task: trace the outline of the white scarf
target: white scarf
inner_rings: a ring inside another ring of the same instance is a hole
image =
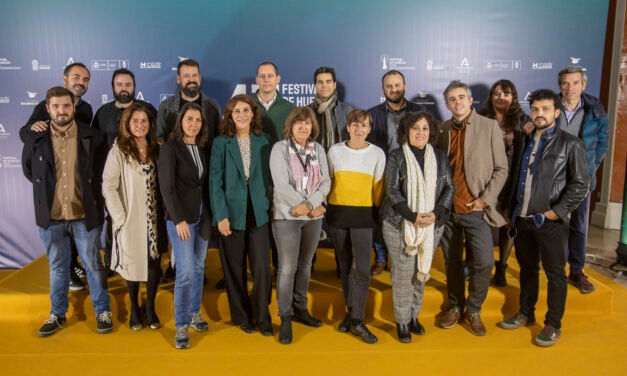
[[[435,196],[437,176],[437,163],[434,151],[431,145],[427,144],[424,159],[424,175],[419,166],[417,161],[408,144],[407,142],[402,146],[407,168],[407,200],[409,208],[414,212],[421,213],[425,213],[432,212],[435,206]],[[434,250],[434,224],[424,227],[417,227],[411,221],[403,220],[404,239],[406,244],[405,252],[408,256],[417,256],[417,279],[426,282],[429,278],[429,271],[431,266]]]

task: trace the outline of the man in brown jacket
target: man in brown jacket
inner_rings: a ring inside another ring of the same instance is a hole
[[[453,173],[455,189],[453,213],[445,227],[441,245],[445,254],[449,307],[448,312],[438,325],[446,329],[454,327],[462,318],[462,310],[466,308],[465,320],[473,334],[482,336],[487,333],[480,316],[481,307],[487,295],[492,267],[494,263],[492,236],[490,226],[500,227],[505,224],[505,220],[496,210],[497,198],[507,178],[508,166],[504,145],[502,132],[496,121],[477,114],[472,107],[473,101],[470,88],[460,81],[451,81],[444,92],[444,97],[447,107],[452,112],[452,118],[441,125],[438,145],[449,157]],[[464,240],[468,246],[468,251],[471,255],[469,292],[466,300],[463,258]]]

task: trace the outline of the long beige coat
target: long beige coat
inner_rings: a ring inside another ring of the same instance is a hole
[[[491,226],[502,227],[506,222],[502,215],[497,211],[497,199],[507,179],[508,171],[508,165],[502,131],[495,120],[478,115],[474,109],[470,116],[465,135],[464,144],[464,169],[467,183],[470,193],[476,198],[480,198],[488,204],[488,208],[486,208],[484,218]],[[448,155],[450,147],[450,131],[453,120],[448,120],[441,124],[438,142],[438,147]]]
[[[125,280],[136,281],[146,281],[148,274],[147,213],[147,199],[146,178],[139,163],[135,159],[127,160],[116,144],[114,144],[108,155],[103,174],[103,182],[102,191],[108,211],[112,219],[113,242],[111,268],[122,276]]]

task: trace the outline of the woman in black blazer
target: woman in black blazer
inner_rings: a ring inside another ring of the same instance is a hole
[[[208,323],[201,318],[200,311],[203,289],[204,268],[210,234],[210,223],[207,180],[208,166],[205,146],[208,136],[208,127],[203,117],[201,107],[194,103],[188,103],[182,107],[175,127],[168,140],[161,148],[159,159],[159,183],[166,211],[167,232],[172,246],[174,259],[176,264],[176,275],[174,293],[175,323],[176,328],[175,345],[179,349],[189,347],[188,327],[192,326],[196,331],[208,331]]]

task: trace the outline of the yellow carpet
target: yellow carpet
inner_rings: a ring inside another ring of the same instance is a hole
[[[277,335],[270,338],[255,334],[249,335],[230,324],[226,294],[212,287],[221,276],[217,252],[210,249],[207,262],[209,284],[205,287],[203,313],[211,325],[207,333],[190,333],[191,349],[177,351],[173,345],[174,334],[172,284],[162,286],[157,297],[157,312],[164,326],[158,330],[131,331],[128,325],[128,301],[125,284],[118,276],[109,281],[115,332],[105,335],[96,334],[93,309],[87,292],[71,293],[67,327],[49,338],[38,338],[35,333],[49,313],[47,259],[42,257],[0,281],[0,375],[184,375],[193,374],[216,375],[389,375],[403,373],[434,375],[456,373],[460,375],[534,375],[627,374],[627,289],[588,269],[597,290],[594,294],[582,295],[569,285],[562,337],[553,348],[539,348],[532,343],[542,324],[511,331],[502,330],[495,324],[516,311],[519,292],[517,262],[512,258],[508,272],[508,287],[491,288],[482,315],[488,331],[487,337],[474,337],[462,324],[446,331],[435,326],[436,317],[444,306],[446,290],[441,253],[437,253],[431,280],[426,288],[424,309],[420,318],[427,331],[425,337],[414,336],[411,345],[397,342],[392,310],[389,272],[372,280],[367,312],[367,323],[379,338],[379,344],[367,345],[351,335],[338,332],[337,327],[344,314],[342,294],[335,274],[332,251],[323,249],[318,251],[318,258],[310,289],[310,302],[313,313],[324,321],[324,326],[315,329],[294,323],[294,343],[286,346],[278,343]],[[542,278],[537,313],[538,321],[542,321],[546,307],[546,280]],[[274,294],[271,309],[276,334],[279,328]]]

